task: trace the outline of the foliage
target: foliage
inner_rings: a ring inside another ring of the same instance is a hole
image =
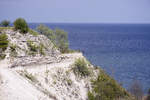
[[[70,51],[68,49],[69,44],[68,41],[68,36],[67,32],[63,31],[64,30],[58,29],[58,28],[54,30],[54,31],[49,28],[46,26],[41,24],[41,25],[38,26],[37,29],[38,32],[48,37],[59,50],[63,53]]]
[[[73,70],[75,74],[80,75],[86,77],[84,76],[89,76],[90,74],[90,70],[88,68],[87,62],[82,58],[80,58],[76,60],[74,65]]]
[[[131,85],[129,90],[132,95],[137,99],[135,100],[142,100],[143,95],[143,91],[142,86],[139,81],[135,80],[134,79]]]
[[[29,53],[33,55],[38,51],[38,46],[33,43],[33,41],[28,40],[27,42],[28,48],[29,46],[30,52]]]
[[[40,42],[39,50],[41,55],[45,55],[44,48],[45,48],[43,44],[41,43]]]
[[[55,28],[55,36],[56,34],[55,38],[56,36],[55,43],[58,48],[59,48],[62,53],[68,52],[68,45],[69,47],[68,38],[68,33],[63,30],[57,28],[56,30]]]
[[[129,94],[118,84],[116,84],[118,83],[104,72],[105,71],[100,70],[100,72],[97,78],[97,79],[92,81],[93,89],[92,91],[88,93],[88,96],[89,100],[115,100],[119,98],[123,98],[127,96],[129,96]]]
[[[0,52],[0,60],[3,60],[4,59],[6,55],[5,54],[1,54]]]
[[[7,20],[3,20],[0,25],[4,27],[8,27],[10,23],[11,22]]]
[[[38,33],[38,32],[35,31],[31,29],[29,29],[29,33],[33,35],[34,36],[40,35]]]
[[[16,49],[16,45],[14,44],[10,44],[11,56],[13,57],[17,55]]]
[[[0,27],[0,31],[8,29],[13,29],[13,27]]]
[[[48,37],[53,43],[55,39],[55,35],[53,31],[54,30],[52,30],[46,26],[42,24],[41,24],[36,28],[39,33],[44,35]]]
[[[45,48],[43,44],[41,43],[40,42],[39,46],[33,43],[34,42],[29,40],[28,39],[27,44],[29,48],[30,49],[29,54],[34,55],[38,52],[42,55],[45,55],[44,48]]]
[[[4,34],[0,34],[0,60],[4,59],[6,55],[2,53],[6,50],[7,46],[8,48],[8,43],[9,43],[7,35],[3,33]]]
[[[18,30],[22,33],[27,33],[29,29],[27,24],[25,20],[23,18],[19,18],[15,20],[14,25],[15,30]]]
[[[4,33],[2,34],[0,34],[0,49],[2,49],[4,51],[8,46],[9,41],[8,40],[8,36]]]

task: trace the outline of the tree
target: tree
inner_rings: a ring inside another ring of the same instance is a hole
[[[66,32],[63,30],[56,28],[54,31],[46,26],[41,24],[41,25],[38,26],[37,29],[38,32],[46,36],[53,42],[56,47],[58,47],[59,50],[61,50],[59,51],[63,53],[68,52],[68,47],[69,45],[68,40],[68,36],[67,32]]]
[[[68,38],[68,33],[63,30],[56,28],[55,31],[56,38],[55,41],[56,44],[62,53],[68,52],[68,45],[69,47]]]
[[[8,27],[10,23],[11,22],[7,20],[3,20],[0,25],[4,27]]]
[[[19,18],[15,20],[14,25],[15,30],[18,30],[22,33],[27,33],[29,29],[27,24],[25,20],[23,18]]]
[[[135,80],[134,79],[130,87],[129,91],[130,91],[132,95],[134,95],[136,100],[142,100],[143,95],[143,91],[142,86],[139,81]]]
[[[47,36],[54,44],[55,39],[55,35],[53,30],[46,26],[42,24],[41,24],[36,28],[39,33],[44,35]]]

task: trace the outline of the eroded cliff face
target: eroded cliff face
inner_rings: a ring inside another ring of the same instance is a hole
[[[85,77],[83,77],[76,75],[73,71],[74,64],[77,58],[82,58],[86,60],[82,53],[61,54],[53,44],[48,38],[42,35],[37,35],[35,36],[29,33],[25,34],[22,34],[17,31],[13,31],[12,29],[6,29],[8,30],[4,30],[0,33],[5,33],[8,37],[9,43],[7,49],[2,53],[6,54],[6,55],[5,59],[1,60],[0,63],[0,74],[1,78],[0,95],[0,99],[3,100],[87,100],[87,94],[88,92],[91,88],[91,81],[89,80],[96,78],[98,71],[90,64],[87,65],[91,71],[92,75]]]
[[[97,79],[101,74],[100,69],[95,67],[87,61],[85,57],[80,53],[61,54],[59,51],[48,38],[42,35],[33,35],[30,33],[23,34],[18,32],[11,29],[5,29],[7,30],[3,30],[0,34],[5,33],[8,37],[9,42],[8,46],[5,51],[1,52],[0,54],[4,54],[7,56],[2,60],[0,62],[0,100],[88,100],[88,92],[93,90],[93,85],[90,80],[97,80]],[[81,75],[76,73],[74,69],[76,67],[78,68],[77,71],[81,71]],[[77,59],[83,59],[84,63],[80,62],[83,60],[79,60],[79,62],[77,66],[76,63]],[[129,99],[116,99],[119,100],[131,100]],[[107,83],[109,83],[109,77],[107,77]],[[83,69],[82,67],[86,67],[87,68]],[[123,93],[127,93],[124,90]],[[106,78],[104,77],[102,75],[102,78]],[[115,86],[117,86],[118,87],[119,86],[115,84]],[[77,67],[79,64],[80,67]],[[92,100],[94,99],[89,99]]]

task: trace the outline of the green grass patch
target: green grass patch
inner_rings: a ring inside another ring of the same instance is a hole
[[[13,27],[0,27],[0,31],[8,29],[13,29]]]

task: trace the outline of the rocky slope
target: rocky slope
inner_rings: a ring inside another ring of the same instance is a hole
[[[14,31],[11,29],[5,29],[7,30],[2,30],[0,34],[5,33],[8,37],[9,43],[7,49],[2,53],[6,55],[5,59],[1,60],[0,63],[0,100],[85,100],[89,99],[87,95],[89,90],[92,90],[91,78],[92,80],[96,79],[99,73],[99,69],[96,68],[87,61],[85,57],[81,53],[61,54],[49,39],[42,35],[34,35],[30,33],[24,34],[19,33],[18,31]],[[85,77],[81,77],[80,75],[75,74],[73,69],[74,67],[75,62],[77,58],[82,58],[87,62],[86,65],[90,71],[90,75]]]

